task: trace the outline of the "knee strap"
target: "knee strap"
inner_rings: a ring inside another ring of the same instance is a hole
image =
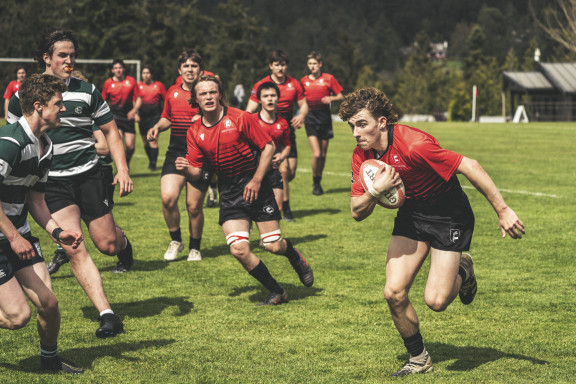
[[[261,235],[262,242],[264,246],[269,245],[282,239],[280,229],[267,233]]]
[[[235,232],[228,234],[226,237],[227,244],[230,246],[242,242],[249,242],[249,232]]]

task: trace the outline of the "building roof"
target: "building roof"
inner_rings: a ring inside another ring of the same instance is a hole
[[[503,71],[504,80],[508,86],[512,90],[525,92],[534,91],[553,91],[555,88],[553,84],[540,72],[519,72]]]
[[[569,94],[576,93],[576,63],[540,63],[540,67],[539,69],[560,92],[564,94]]]

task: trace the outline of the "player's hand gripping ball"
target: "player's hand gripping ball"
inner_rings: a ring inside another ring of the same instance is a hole
[[[389,209],[396,209],[402,206],[405,200],[405,191],[404,184],[400,183],[399,185],[381,193],[378,199],[377,203],[382,206]],[[380,167],[384,166],[388,167],[387,163],[374,159],[368,159],[362,163],[360,170],[360,175],[361,183],[365,191],[373,190],[373,184],[376,172]]]

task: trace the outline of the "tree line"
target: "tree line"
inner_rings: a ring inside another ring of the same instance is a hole
[[[74,31],[80,43],[79,58],[106,59],[138,59],[154,68],[156,78],[169,87],[178,75],[176,60],[183,47],[196,48],[204,58],[204,67],[221,77],[230,95],[236,83],[243,83],[248,90],[253,83],[268,73],[267,56],[272,49],[284,49],[291,57],[289,75],[298,78],[306,74],[306,56],[312,49],[323,53],[325,71],[334,74],[347,93],[361,86],[375,86],[384,90],[403,113],[438,113],[449,111],[452,120],[469,119],[471,90],[475,83],[479,88],[480,114],[501,114],[501,70],[533,68],[533,49],[540,48],[543,61],[571,60],[572,56],[566,48],[550,39],[534,22],[526,0],[390,0],[384,1],[350,0],[292,0],[288,2],[261,0],[128,0],[120,3],[115,0],[4,0],[0,18],[4,29],[0,57],[32,57],[36,37],[45,26],[57,25]],[[110,74],[108,68],[84,64],[80,69],[99,87]],[[430,42],[448,42],[448,58],[442,61],[433,61],[428,54]],[[14,76],[15,64],[0,64],[0,86],[4,87]],[[546,0],[532,0],[531,5],[536,14],[550,5]]]

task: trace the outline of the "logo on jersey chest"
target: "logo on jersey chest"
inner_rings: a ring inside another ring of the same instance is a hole
[[[231,120],[227,119],[223,122],[224,127],[221,131],[222,134],[229,134],[233,132],[237,132],[237,128],[233,122]]]

